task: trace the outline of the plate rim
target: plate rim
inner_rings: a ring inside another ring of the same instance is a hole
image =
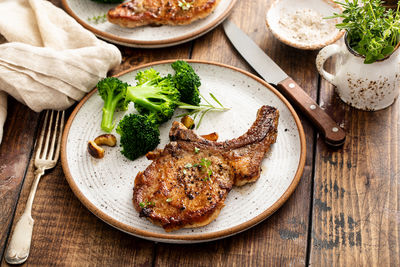
[[[174,243],[177,241],[196,242],[203,242],[227,237],[244,231],[256,225],[266,219],[270,216],[285,203],[295,190],[301,178],[304,169],[306,158],[306,142],[304,130],[300,120],[295,110],[282,94],[269,84],[258,77],[246,71],[236,67],[217,62],[204,60],[182,59],[172,59],[153,62],[133,67],[123,71],[112,77],[119,77],[136,70],[163,64],[169,64],[177,60],[184,60],[190,63],[195,63],[213,65],[234,70],[246,75],[260,83],[275,94],[288,108],[294,119],[299,133],[300,143],[300,161],[292,181],[289,186],[281,196],[267,209],[260,214],[245,222],[230,228],[214,232],[189,235],[177,235],[166,233],[156,233],[127,225],[115,219],[103,212],[92,203],[88,199],[79,189],[72,176],[68,165],[66,153],[67,139],[72,122],[81,108],[86,102],[97,90],[96,88],[89,92],[77,105],[69,117],[64,130],[61,143],[61,161],[63,170],[67,181],[71,189],[80,202],[96,216],[108,224],[124,232],[144,239],[157,240],[161,242]]]
[[[184,34],[184,35],[173,38],[162,40],[146,41],[127,38],[112,34],[105,31],[99,30],[92,26],[88,23],[79,17],[70,7],[67,2],[69,0],[62,0],[62,5],[65,11],[77,21],[81,25],[85,28],[93,33],[97,36],[105,39],[110,42],[114,41],[121,45],[134,46],[145,48],[157,48],[177,45],[178,44],[195,39],[195,38],[207,33],[216,27],[229,15],[237,1],[238,0],[230,0],[231,2],[226,10],[218,17],[210,23],[191,33]]]

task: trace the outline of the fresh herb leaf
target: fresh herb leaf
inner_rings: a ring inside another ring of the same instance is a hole
[[[90,22],[94,22],[92,23],[98,24],[103,23],[107,21],[107,15],[105,14],[101,14],[103,15],[94,16],[90,18],[89,16],[88,21]]]
[[[168,202],[168,203],[172,201],[172,198],[168,198],[167,200],[166,198],[166,202]]]
[[[206,174],[207,172],[207,177],[202,180],[206,181],[211,178],[211,176],[213,172],[211,168],[210,167],[212,162],[211,161],[211,160],[204,158],[202,158],[199,164],[199,165],[203,167],[202,168],[204,167]]]
[[[187,115],[194,115],[193,118],[195,121],[197,117],[200,113],[200,118],[196,124],[196,128],[197,130],[200,126],[204,116],[210,111],[220,111],[220,112],[229,110],[231,108],[227,108],[222,105],[220,101],[217,100],[215,96],[211,93],[209,93],[211,98],[216,102],[219,106],[213,104],[209,101],[202,95],[200,95],[201,97],[207,104],[201,104],[198,106],[191,106],[179,105],[178,107],[182,109],[190,109],[192,110],[188,112],[177,116],[178,117],[183,117]]]
[[[147,201],[147,200],[144,202],[140,202],[139,205],[141,208],[146,208],[150,206],[154,207],[155,206],[155,202]]]
[[[191,168],[194,166],[190,163],[188,163],[183,167],[187,168]]]
[[[364,63],[368,64],[384,58],[393,52],[400,39],[400,20],[399,9],[400,3],[398,3],[397,10],[387,9],[382,5],[384,1],[378,0],[361,0],[359,4],[358,0],[347,0],[344,2],[335,2],[343,7],[344,11],[340,14],[334,13],[334,15],[326,18],[343,18],[343,22],[336,24],[337,29],[347,30],[347,40],[350,47],[358,53],[365,56]]]
[[[198,154],[200,151],[200,149],[196,147],[194,149],[195,154]]]
[[[187,0],[182,0],[178,1],[179,8],[180,6],[182,10],[186,11],[188,10],[192,7],[193,3],[189,3],[185,1]]]
[[[223,109],[224,107],[216,97],[211,93],[209,93],[211,97],[212,97],[214,101],[218,103]]]

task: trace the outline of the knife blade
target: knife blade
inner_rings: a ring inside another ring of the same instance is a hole
[[[337,124],[304,90],[271,59],[255,42],[233,23],[230,19],[226,19],[223,23],[223,28],[228,38],[236,49],[255,71],[266,81],[275,85],[282,94],[283,94],[305,114],[324,136],[325,142],[332,146],[339,146],[343,145],[346,137],[345,133]]]

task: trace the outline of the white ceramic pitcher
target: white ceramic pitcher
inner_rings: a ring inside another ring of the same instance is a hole
[[[395,100],[399,94],[400,64],[399,49],[397,49],[389,56],[382,60],[369,64],[363,64],[364,57],[357,53],[348,46],[347,42],[344,42],[340,45],[334,44],[324,47],[318,54],[316,60],[316,65],[319,72],[326,80],[336,86],[336,90],[340,98],[346,103],[358,109],[373,111],[382,109],[391,105]],[[328,73],[323,67],[326,60],[333,55],[338,55],[335,67],[335,74]]]

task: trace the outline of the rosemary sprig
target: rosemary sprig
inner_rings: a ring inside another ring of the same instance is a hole
[[[230,109],[223,106],[212,93],[209,93],[210,96],[218,105],[213,104],[204,97],[204,96],[200,94],[201,98],[207,103],[205,104],[200,104],[199,106],[195,106],[179,105],[178,107],[182,109],[188,109],[192,110],[188,112],[177,116],[179,119],[179,117],[183,117],[187,115],[193,115],[193,119],[195,120],[199,118],[197,123],[196,124],[196,129],[198,129],[204,117],[208,112],[213,111],[220,111],[218,112],[226,111]]]
[[[344,19],[341,23],[335,24],[338,29],[346,30],[348,35],[347,38],[348,43],[352,49],[365,57],[364,63],[368,64],[384,58],[393,52],[397,44],[400,40],[400,26],[399,3],[395,12],[391,9],[386,10],[381,0],[361,0],[360,4],[358,0],[347,0],[344,2],[335,2],[343,7],[344,11],[340,14],[336,13],[332,16],[327,18],[340,18]]]

